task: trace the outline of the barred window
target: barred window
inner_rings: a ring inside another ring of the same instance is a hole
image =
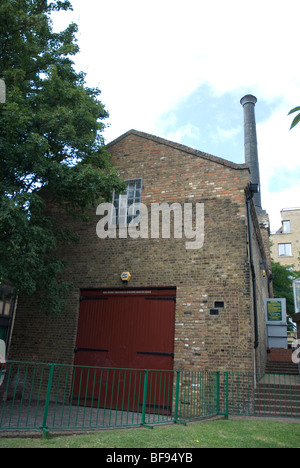
[[[127,187],[125,191],[121,194],[114,193],[113,198],[113,205],[114,209],[112,215],[112,225],[125,225],[129,224],[132,220],[136,219],[137,222],[139,222],[140,208],[141,201],[142,183],[142,179],[133,179],[126,181]]]

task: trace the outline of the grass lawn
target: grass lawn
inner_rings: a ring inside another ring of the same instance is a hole
[[[181,425],[157,426],[153,429],[146,428],[103,431],[84,435],[77,435],[57,437],[28,439],[24,438],[12,439],[0,438],[0,448],[124,448],[176,448],[180,449],[187,448],[300,448],[300,424],[296,422],[283,422],[263,420],[216,420],[203,423],[192,423],[185,426]]]

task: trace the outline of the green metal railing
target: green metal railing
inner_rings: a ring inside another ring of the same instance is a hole
[[[262,374],[231,372],[220,373],[219,396],[221,403],[218,414],[231,415],[255,416],[278,417],[300,418],[300,375],[268,374]]]
[[[120,369],[19,362],[8,362],[4,371],[0,369],[0,431],[41,429],[46,433],[50,430],[76,430],[144,425],[152,427],[156,424],[167,423],[184,423],[192,420],[219,415],[247,415],[300,417],[300,376],[282,376],[245,373]]]

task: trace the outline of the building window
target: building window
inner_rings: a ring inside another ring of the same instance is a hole
[[[142,179],[135,179],[131,180],[126,180],[127,188],[122,194],[118,194],[114,193],[113,198],[113,205],[114,209],[112,215],[112,225],[126,225],[135,220],[139,222],[140,209],[141,199],[142,183]]]
[[[219,316],[219,309],[210,309],[210,316]]]
[[[0,285],[0,317],[3,318],[9,318],[12,314],[14,306],[15,300],[15,296],[13,292],[13,288],[7,283],[6,284]]]
[[[290,230],[290,221],[283,221],[282,224],[282,233],[288,233],[292,232]]]
[[[5,300],[0,300],[0,316],[9,317],[11,314],[11,301]]]
[[[288,244],[278,244],[278,249],[279,255],[280,257],[285,256],[292,256],[292,244],[290,243],[286,243]]]

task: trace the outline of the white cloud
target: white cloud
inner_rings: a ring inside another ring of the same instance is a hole
[[[240,129],[239,127],[237,128],[224,129],[220,128],[221,127],[217,125],[216,132],[217,138],[222,141],[230,140],[234,138],[236,135],[240,133]]]
[[[279,108],[265,123],[257,125],[258,145],[260,164],[262,195],[263,208],[267,210],[270,216],[272,230],[277,230],[280,226],[280,209],[290,207],[300,207],[300,181],[298,178],[300,166],[300,128],[289,131],[290,122],[285,108]],[[282,189],[281,184],[288,184],[288,187]],[[287,173],[290,178],[290,181],[285,181]],[[281,180],[283,182],[277,186],[276,183]]]
[[[187,124],[177,128],[178,129],[174,132],[169,132],[169,133],[165,135],[165,138],[171,141],[175,141],[179,143],[183,143],[184,145],[184,139],[187,135],[191,140],[195,140],[195,141],[199,140],[199,128],[194,125],[190,123]]]
[[[195,0],[150,0],[112,0],[105,2],[94,0],[73,0],[74,10],[73,19],[80,27],[79,42],[82,53],[77,62],[79,68],[88,72],[88,80],[102,89],[104,100],[112,115],[112,125],[126,121],[153,126],[153,121],[202,84],[208,82],[220,94],[242,87],[256,89],[258,95],[268,98],[283,95],[290,102],[296,98],[300,83],[297,66],[298,54],[298,22],[300,7],[299,0],[286,0],[285,4],[277,0],[252,0],[251,4],[237,0],[213,0],[206,2]],[[59,12],[59,20],[65,15]],[[65,18],[71,20],[69,14]]]
[[[300,165],[300,131],[297,127],[293,130],[289,131],[290,122],[287,116],[287,108],[281,108],[272,114],[272,115],[266,122],[257,125],[258,142],[262,168],[263,172],[267,172],[267,169],[271,167],[276,168],[284,165],[291,169],[292,169]]]
[[[284,208],[300,208],[300,189],[299,185],[294,185],[289,188],[285,189],[279,193],[273,193],[262,191],[262,203],[263,207],[268,213],[270,218],[271,226],[271,231],[274,232],[280,228],[281,224],[281,218],[280,211]]]
[[[72,0],[74,11],[73,15],[61,13],[55,15],[56,28],[68,24],[72,18],[80,27],[78,37],[81,53],[76,60],[76,66],[87,73],[87,81],[90,86],[98,86],[102,91],[102,100],[110,114],[110,127],[105,132],[106,141],[110,141],[131,128],[164,136],[165,123],[161,117],[165,113],[176,122],[176,110],[180,102],[202,85],[208,84],[218,97],[235,90],[255,94],[260,99],[273,105],[274,112],[268,120],[258,125],[258,141],[261,164],[262,192],[267,208],[279,210],[287,204],[300,205],[299,191],[294,186],[282,192],[281,197],[266,191],[272,174],[282,165],[292,168],[299,165],[300,127],[289,133],[289,120],[286,114],[293,107],[299,104],[300,79],[298,62],[299,52],[299,30],[300,0],[253,0],[249,3],[238,0],[212,0],[208,3],[201,0],[108,0]],[[187,122],[170,133],[170,138],[185,144],[185,138],[197,135],[201,130],[190,124],[187,117]],[[222,128],[215,121],[216,137],[221,139],[225,146],[232,143],[231,133],[237,132],[236,123]]]

